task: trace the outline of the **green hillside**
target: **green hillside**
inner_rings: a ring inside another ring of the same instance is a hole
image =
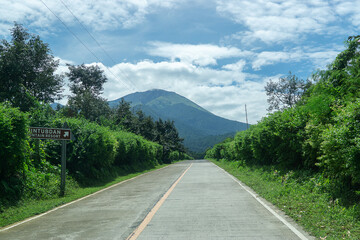
[[[184,144],[190,151],[197,152],[204,152],[207,148],[211,147],[220,140],[224,140],[226,137],[233,136],[238,131],[246,130],[246,125],[247,124],[222,118],[213,114],[186,98],[175,93],[157,89],[144,92],[139,92],[128,95],[124,97],[125,101],[130,102],[134,111],[141,110],[146,114],[154,118],[155,120],[159,118],[164,119],[169,119],[174,121],[181,137],[184,138]],[[111,107],[115,107],[121,99],[108,102]]]

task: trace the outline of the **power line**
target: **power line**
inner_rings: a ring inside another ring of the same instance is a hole
[[[99,47],[111,61],[112,62],[114,66],[116,66],[116,62],[114,60],[95,38],[86,27],[75,15],[71,10],[65,3],[63,0],[60,0],[60,1],[64,6],[77,21],[82,27],[96,43]],[[138,90],[135,84],[129,79],[127,79],[128,83],[129,81],[133,87],[137,90]],[[120,68],[118,68],[119,72],[122,74],[125,79],[127,78],[126,74],[122,72]]]
[[[88,50],[101,64],[102,62],[98,56],[86,46],[84,42],[66,25],[64,21],[62,21],[60,17],[59,17],[47,6],[43,0],[40,0],[45,7],[59,20],[72,35]],[[120,81],[129,89],[131,89],[131,87],[124,81],[118,78],[107,66],[103,64],[106,68],[114,77]]]

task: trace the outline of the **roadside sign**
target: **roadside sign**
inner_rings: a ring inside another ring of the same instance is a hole
[[[66,169],[66,140],[74,140],[71,135],[71,131],[68,127],[67,123],[65,122],[63,126],[63,128],[54,128],[34,127],[30,127],[30,134],[31,138],[35,139],[45,139],[58,140],[62,140],[61,159],[61,176],[60,191],[60,195],[63,196],[65,195],[65,191]],[[39,143],[37,143],[37,151],[39,151]]]
[[[70,129],[52,128],[34,127],[30,127],[30,130],[31,138],[39,139],[43,139],[62,140],[71,140],[71,133]]]

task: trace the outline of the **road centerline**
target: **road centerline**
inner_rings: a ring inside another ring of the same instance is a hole
[[[190,165],[182,174],[173,184],[167,191],[163,196],[155,205],[147,215],[141,223],[127,239],[128,240],[136,240],[150,222],[156,213],[160,208],[165,201],[174,189],[176,186],[184,176],[188,170],[192,167],[193,163],[190,164]]]

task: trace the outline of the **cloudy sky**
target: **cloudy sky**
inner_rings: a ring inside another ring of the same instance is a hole
[[[54,56],[61,61],[59,72],[66,70],[65,63],[78,64],[98,64],[104,71],[108,77],[103,96],[109,100],[113,100],[133,92],[159,88],[177,92],[217,115],[230,119],[245,122],[245,104],[247,105],[249,122],[255,123],[266,115],[267,102],[264,87],[269,79],[276,80],[290,71],[304,80],[317,70],[325,68],[344,47],[344,42],[348,36],[360,34],[360,0],[169,0],[6,0],[0,0],[0,38],[9,40],[10,31],[15,21],[22,24],[32,33],[39,35],[44,42],[48,43]]]

